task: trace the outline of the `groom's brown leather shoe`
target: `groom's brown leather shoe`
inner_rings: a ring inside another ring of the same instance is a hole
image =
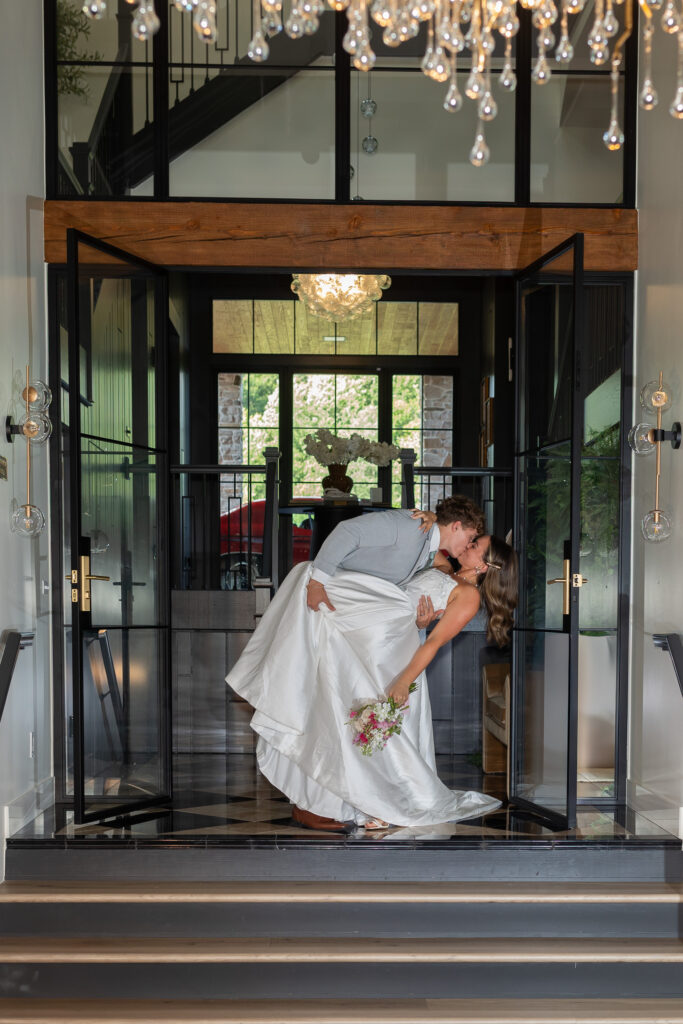
[[[292,817],[294,821],[302,827],[320,831],[338,832],[343,833],[347,831],[347,826],[342,822],[337,821],[334,819],[321,816],[301,808],[295,805],[292,811]]]

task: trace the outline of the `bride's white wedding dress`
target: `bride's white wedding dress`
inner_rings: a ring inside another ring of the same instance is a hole
[[[326,817],[362,824],[373,816],[399,826],[420,826],[467,819],[496,809],[500,802],[480,792],[449,790],[436,774],[430,702],[425,674],[419,676],[400,735],[392,736],[383,750],[367,757],[352,743],[354,731],[348,723],[350,710],[355,703],[380,698],[417,649],[421,639],[414,620],[420,594],[431,596],[435,609],[443,608],[455,582],[439,570],[429,569],[417,574],[404,589],[378,577],[348,571],[337,574],[325,586],[335,612],[323,607],[316,613],[306,607],[306,585],[311,575],[311,563],[296,565],[280,587],[234,669],[227,675],[227,683],[256,709],[250,725],[258,733],[257,756],[259,768],[269,781],[299,807]]]

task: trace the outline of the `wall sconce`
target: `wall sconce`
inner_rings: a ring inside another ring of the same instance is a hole
[[[663,380],[663,375],[660,370],[658,381],[649,381],[640,391],[640,403],[647,414],[656,416],[656,427],[646,423],[638,423],[631,428],[628,437],[629,444],[636,455],[643,456],[656,452],[655,507],[644,515],[641,524],[641,531],[646,541],[657,542],[667,539],[671,535],[672,517],[660,508],[659,489],[661,470],[661,445],[663,441],[670,441],[673,449],[679,450],[681,442],[681,422],[674,422],[670,431],[662,430],[662,413],[670,409],[673,401],[673,392]]]
[[[45,524],[45,519],[41,510],[31,503],[30,486],[31,448],[32,444],[44,444],[48,439],[52,430],[52,425],[47,412],[52,396],[49,387],[40,380],[30,381],[29,367],[26,366],[26,385],[22,392],[22,398],[25,403],[25,413],[16,425],[9,415],[6,419],[6,439],[13,444],[15,436],[20,435],[26,440],[26,502],[18,507],[11,515],[10,524],[12,530],[22,536],[33,537],[41,532]]]

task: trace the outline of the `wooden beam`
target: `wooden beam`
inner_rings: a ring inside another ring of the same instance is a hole
[[[637,270],[638,225],[636,211],[618,208],[480,207],[255,203],[51,200],[45,202],[45,258],[48,263],[66,262],[66,230],[71,226],[155,263],[174,268],[277,268],[306,270],[459,271],[519,271],[577,231],[585,234],[585,266],[587,270],[620,272]]]

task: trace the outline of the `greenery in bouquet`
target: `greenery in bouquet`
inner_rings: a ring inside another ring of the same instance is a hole
[[[399,455],[399,447],[385,442],[372,441],[355,433],[347,437],[338,436],[325,428],[319,428],[315,433],[306,435],[304,439],[304,447],[307,454],[312,456],[320,465],[327,467],[333,465],[347,465],[353,461],[361,459],[378,466],[386,466]]]

